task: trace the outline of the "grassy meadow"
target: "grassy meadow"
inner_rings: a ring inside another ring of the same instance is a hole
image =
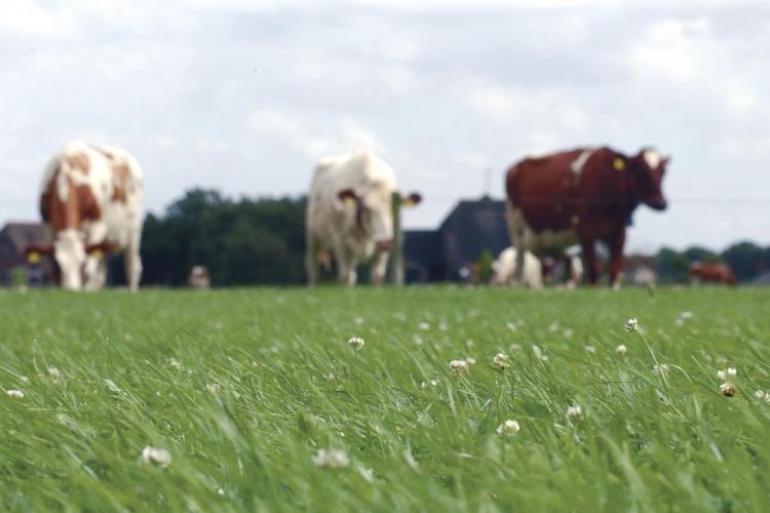
[[[251,289],[202,292],[147,290],[133,296],[120,290],[78,295],[56,291],[0,292],[0,510],[16,512],[68,511],[109,512],[347,512],[770,512],[770,397],[756,391],[770,390],[770,291],[755,289],[659,289],[654,295],[644,290],[515,291],[445,287],[400,289]],[[638,318],[638,331],[624,329],[627,318]],[[351,336],[364,339],[362,348],[350,347]],[[736,375],[717,373],[733,366]]]

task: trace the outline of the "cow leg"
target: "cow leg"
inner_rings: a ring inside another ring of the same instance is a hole
[[[581,237],[581,246],[588,270],[588,279],[590,284],[594,285],[597,283],[600,272],[600,266],[596,255],[595,246],[595,240],[592,238]]]
[[[138,291],[143,268],[142,265],[140,253],[140,233],[138,230],[131,235],[129,243],[124,253],[125,267],[126,276],[128,281],[129,289],[133,292]]]
[[[379,286],[384,284],[389,257],[389,252],[381,251],[376,253],[371,269],[372,277],[372,284]]]
[[[616,290],[620,290],[621,281],[622,277],[620,273],[622,267],[623,257],[623,251],[626,235],[626,231],[624,227],[609,240],[610,259],[609,266],[609,277],[611,286]]]
[[[568,289],[574,289],[579,285],[582,279],[583,271],[583,266],[579,256],[568,256],[565,263],[569,278],[566,285]]]
[[[539,290],[543,288],[543,271],[538,258],[529,256],[531,258],[525,258],[523,264],[527,267],[525,271],[526,281],[526,285],[531,289]]]
[[[530,249],[532,243],[533,235],[527,227],[521,211],[513,206],[510,201],[506,201],[506,219],[512,246],[516,249],[516,253],[512,278],[512,282],[516,284],[523,284],[524,276],[524,260],[525,255]]]
[[[357,282],[357,261],[353,255],[340,245],[338,245],[335,252],[338,268],[338,278],[340,283],[349,286],[354,286]]]
[[[306,241],[307,247],[305,261],[305,268],[309,286],[315,286],[317,282],[319,269],[318,262],[318,248],[314,237],[308,234]]]
[[[104,257],[93,255],[89,255],[86,262],[85,271],[86,280],[85,285],[86,290],[90,290],[93,291],[102,289],[106,283],[106,263]]]

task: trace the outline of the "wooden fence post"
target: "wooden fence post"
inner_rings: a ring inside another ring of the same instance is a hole
[[[392,207],[393,229],[394,236],[391,254],[390,274],[392,284],[401,287],[404,283],[403,241],[403,235],[401,227],[401,220],[402,198],[400,192],[394,192],[392,195]]]

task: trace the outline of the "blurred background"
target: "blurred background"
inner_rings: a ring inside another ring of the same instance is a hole
[[[745,1],[357,0],[342,1],[202,0],[75,0],[67,1],[3,0],[0,9],[0,226],[0,276],[4,283],[39,278],[23,275],[23,246],[42,236],[37,202],[45,163],[63,143],[76,137],[129,148],[144,168],[146,220],[143,240],[144,284],[186,284],[191,265],[205,264],[215,284],[303,283],[304,200],[317,158],[359,148],[373,149],[392,165],[403,189],[423,192],[421,207],[404,212],[407,281],[457,280],[464,265],[496,254],[509,245],[502,217],[505,169],[524,156],[603,143],[630,155],[649,145],[672,157],[664,187],[671,208],[662,215],[640,207],[628,234],[627,261],[655,270],[660,280],[686,281],[688,261],[727,260],[740,282],[769,281],[770,248],[770,3]],[[122,281],[120,266],[115,265],[109,280]]]

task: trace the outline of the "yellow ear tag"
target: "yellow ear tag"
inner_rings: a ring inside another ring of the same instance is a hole
[[[344,200],[344,204],[348,207],[353,207],[355,204],[356,203],[354,199],[350,197],[346,197]]]
[[[91,254],[98,260],[102,260],[103,256],[103,252],[100,250],[96,250]]]
[[[30,252],[28,255],[27,259],[29,264],[35,264],[39,263],[40,259],[40,254],[36,252]]]
[[[624,160],[618,157],[614,159],[613,164],[614,169],[618,171],[623,171],[625,168],[625,164]]]

